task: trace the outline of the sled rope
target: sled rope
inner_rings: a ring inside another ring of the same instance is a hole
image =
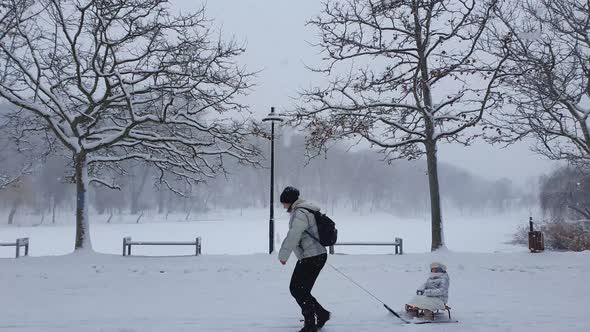
[[[411,322],[405,319],[392,309],[385,303],[376,296],[362,286],[354,280],[338,269],[332,265],[326,262],[326,264],[332,268],[332,269],[351,282],[355,285],[373,298],[380,303],[390,312],[398,318],[405,323],[410,324]],[[319,240],[312,236],[313,239],[321,245],[321,243]]]
[[[369,295],[374,299],[380,303],[390,312],[405,323],[412,323],[402,317],[392,309],[385,303],[376,296],[354,280],[338,269],[332,265],[328,263],[326,264],[329,266],[338,273],[345,278]]]

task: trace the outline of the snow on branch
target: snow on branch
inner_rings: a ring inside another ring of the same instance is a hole
[[[527,136],[535,138],[537,143],[534,150],[551,159],[567,161],[571,163],[588,165],[590,161],[590,59],[588,55],[590,51],[590,5],[587,1],[573,0],[554,1],[542,0],[534,3],[530,1],[505,1],[494,10],[498,20],[488,31],[487,50],[492,56],[503,56],[506,52],[507,60],[501,75],[503,103],[499,104],[489,123],[489,128],[493,130],[489,135],[491,141],[511,144]],[[499,43],[506,43],[507,49],[498,48]]]
[[[118,163],[128,160],[142,160],[170,175],[197,181],[223,171],[223,158],[233,158],[247,164],[258,164],[259,150],[248,140],[254,128],[246,122],[238,125],[225,113],[248,118],[249,114],[246,106],[237,101],[237,97],[248,93],[253,75],[236,64],[236,59],[245,49],[233,40],[225,41],[214,35],[202,8],[191,14],[174,15],[164,0],[95,1],[53,0],[13,0],[0,11],[0,68],[0,96],[40,119],[62,144],[74,154],[88,156],[88,163],[95,166],[101,163]],[[97,178],[92,181],[112,188],[116,187]]]
[[[100,185],[102,185],[108,188],[115,190],[121,190],[121,186],[120,188],[119,186],[114,184],[110,184],[101,179],[92,177],[93,178],[89,178],[89,184],[96,183]]]
[[[465,130],[478,124],[485,113],[496,105],[499,96],[496,91],[503,61],[502,57],[492,61],[484,61],[478,46],[491,19],[497,1],[478,2],[474,1],[441,1],[425,2],[405,0],[393,1],[350,0],[346,2],[327,1],[320,15],[308,22],[320,32],[320,38],[316,45],[323,52],[325,63],[312,71],[329,75],[330,81],[326,86],[304,90],[301,94],[301,106],[291,113],[291,123],[305,127],[312,133],[308,140],[308,145],[315,148],[325,147],[332,140],[359,136],[373,145],[383,148],[383,153],[389,150],[403,158],[418,158],[424,149],[414,147],[402,148],[408,145],[423,146],[444,139],[456,140],[462,136],[471,136]]]

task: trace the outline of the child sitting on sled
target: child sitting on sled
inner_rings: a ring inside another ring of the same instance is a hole
[[[434,313],[439,310],[446,310],[446,306],[448,299],[448,291],[450,282],[446,267],[443,263],[435,262],[430,265],[430,275],[424,284],[417,290],[417,294],[405,307],[407,313],[411,316],[416,317],[423,314],[424,318],[432,320],[434,319]]]

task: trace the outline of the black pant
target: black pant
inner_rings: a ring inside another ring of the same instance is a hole
[[[321,255],[305,258],[298,261],[293,272],[290,284],[290,292],[301,308],[305,320],[315,321],[315,314],[322,313],[326,311],[311,294],[312,289],[318,276],[325,264],[327,259],[327,254],[321,254]]]

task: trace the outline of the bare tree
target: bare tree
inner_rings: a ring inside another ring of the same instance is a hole
[[[7,105],[0,105],[0,190],[5,189],[17,184],[21,180],[23,176],[31,175],[34,168],[46,155],[47,151],[47,147],[43,139],[38,135],[30,135],[33,137],[25,137],[26,130],[30,130],[35,134],[39,134],[35,129],[36,126],[30,117],[22,116],[21,112],[15,110]]]
[[[426,155],[429,182],[432,225],[432,251],[444,246],[437,161],[437,143],[442,142],[470,143],[474,136],[467,129],[478,124],[486,110],[495,105],[494,90],[502,60],[493,59],[487,62],[477,56],[476,46],[489,20],[496,1],[446,0],[349,0],[343,1],[327,0],[320,16],[308,22],[319,30],[321,39],[317,46],[322,49],[326,66],[314,70],[329,76],[331,81],[327,87],[310,89],[302,94],[304,106],[294,114],[295,122],[304,123],[311,132],[310,145],[315,148],[326,147],[328,142],[335,139],[359,137],[382,150],[389,160],[396,158],[416,159]]]
[[[589,206],[590,200],[590,177],[587,171],[583,171],[570,167],[564,167],[554,171],[549,175],[541,179],[540,198],[541,208],[550,213],[553,218],[566,218],[577,219],[582,218],[590,220],[590,210]]]
[[[2,104],[0,108],[0,188],[3,200],[10,203],[10,208],[8,216],[8,225],[12,224],[19,209],[24,206],[35,206],[40,213],[43,208],[36,198],[44,196],[39,194],[35,184],[36,180],[39,176],[39,170],[43,170],[49,154],[53,152],[54,140],[47,136],[48,132],[46,127],[34,116],[28,112],[16,109],[10,105]],[[44,197],[51,198],[51,194]]]
[[[31,165],[29,164],[30,165],[25,165],[25,167],[16,172],[17,173],[12,175],[5,173],[0,173],[0,190],[1,190],[5,189],[18,182],[23,176],[24,175],[30,174],[31,170]]]
[[[198,182],[223,170],[223,159],[235,158],[245,163],[256,163],[258,152],[246,139],[251,129],[247,120],[232,120],[247,109],[235,99],[249,89],[251,74],[236,66],[233,60],[245,50],[233,41],[227,42],[215,38],[202,9],[192,14],[173,15],[164,0],[42,0],[38,1],[4,0],[0,20],[0,66],[6,70],[0,81],[0,95],[13,104],[39,117],[73,156],[75,166],[74,177],[77,195],[75,249],[91,248],[87,213],[86,194],[89,183],[94,182],[116,188],[115,184],[99,178],[106,166],[115,167],[125,160],[139,160],[149,163],[159,171],[163,185],[179,193],[164,175],[168,174],[187,183]]]
[[[508,41],[507,58],[503,81],[503,95],[504,103],[493,118],[495,126],[501,131],[501,135],[494,135],[493,140],[511,143],[526,136],[534,137],[539,143],[533,148],[539,153],[553,160],[559,160],[588,165],[590,156],[590,2],[583,0],[534,0],[518,1],[505,1],[495,9],[498,19],[490,28],[485,48],[494,56],[505,57],[505,51],[498,48],[499,43],[503,45]]]

